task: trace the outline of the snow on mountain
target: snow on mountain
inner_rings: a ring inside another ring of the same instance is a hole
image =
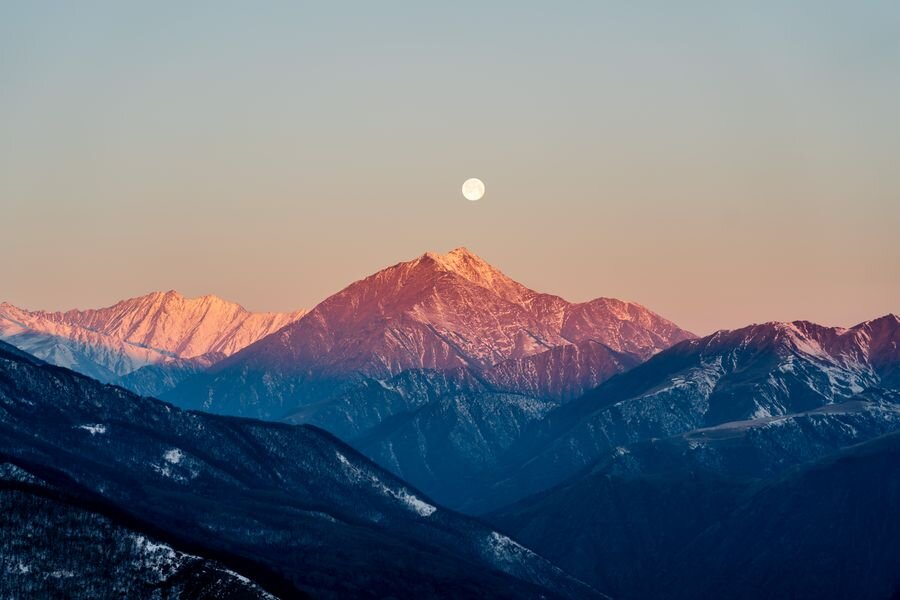
[[[148,365],[164,365],[172,363],[180,369],[184,364],[175,359],[208,361],[209,357],[226,356],[300,318],[304,311],[289,313],[252,313],[235,303],[211,296],[189,299],[172,292],[158,292],[122,301],[108,308],[62,312],[28,311],[6,303],[0,304],[0,338],[50,363],[73,369],[108,383]]]
[[[39,312],[30,312],[3,302],[0,306],[0,338],[21,349],[50,363],[75,370],[105,382],[113,381],[118,375],[136,370],[143,366],[165,361],[171,356],[158,349],[144,347],[72,324],[53,320]]]
[[[569,306],[563,313],[560,336],[573,343],[589,341],[599,342],[616,351],[633,354],[644,359],[680,341],[694,337],[671,322],[637,304],[620,300],[607,298],[599,298],[594,300]]]
[[[70,496],[10,463],[0,463],[0,511],[5,516],[0,523],[0,598],[193,598],[245,598],[249,600],[277,600],[273,596],[245,577],[210,559],[176,550],[133,529],[76,496]]]
[[[286,313],[251,313],[238,304],[210,295],[188,299],[172,289],[167,292],[155,292],[141,297],[124,300],[106,308],[49,313],[39,313],[47,319],[80,327],[141,346],[160,350],[181,358],[189,359],[215,352],[228,356],[261,338],[300,318],[306,313],[302,310]]]
[[[447,510],[416,489],[382,469],[333,436],[316,428],[231,418],[180,409],[8,351],[0,341],[0,462],[10,462],[33,476],[49,478],[59,490],[115,517],[146,537],[152,532],[154,548],[170,556],[169,548],[217,558],[223,564],[284,597],[464,598],[589,598],[601,596],[518,544],[505,555],[485,552],[484,543],[494,532],[477,520]],[[34,511],[17,516],[16,522],[28,527]],[[0,534],[0,569],[8,548]]]
[[[494,389],[527,394],[534,397],[567,400],[578,396],[613,376],[635,366],[642,361],[639,355],[614,351],[606,345],[588,339],[576,343],[560,345],[544,352],[519,359],[511,359],[498,363],[483,372],[484,378]]]
[[[664,438],[730,422],[766,419],[813,410],[851,399],[864,391],[877,388],[894,389],[900,357],[900,320],[893,314],[848,328],[826,327],[803,321],[755,325],[680,343],[549,414],[547,418],[520,440],[504,462],[511,475],[495,490],[498,503],[551,487],[617,447],[653,438]]]
[[[504,360],[533,355],[564,344],[593,340],[618,351],[652,354],[692,335],[636,304],[604,299],[573,305],[557,297],[535,292],[516,282],[462,247],[444,255],[427,253],[417,259],[389,267],[338,292],[313,309],[308,318],[243,353],[246,360],[258,354],[302,369],[309,363],[327,372],[361,371],[372,376],[389,376],[408,368],[450,368],[458,366],[489,366]]]
[[[368,377],[384,380],[408,369],[443,369],[466,368],[483,375],[495,364],[534,356],[564,346],[592,342],[642,359],[692,335],[637,304],[605,299],[575,305],[553,295],[539,293],[520,285],[466,249],[459,248],[447,254],[427,253],[416,259],[394,265],[354,283],[320,303],[306,317],[244,349],[213,367],[209,373],[190,379],[170,397],[188,405],[202,398],[206,409],[232,414],[250,414],[269,418],[285,416],[290,409],[323,398],[323,383]],[[595,367],[582,364],[577,368],[594,384],[598,375],[622,370],[604,351],[580,354],[610,363]],[[523,381],[520,389],[548,389],[564,387],[550,382]],[[508,387],[516,368],[504,370],[504,387]]]

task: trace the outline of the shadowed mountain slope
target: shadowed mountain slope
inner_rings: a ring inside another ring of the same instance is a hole
[[[290,589],[323,597],[353,596],[357,597],[410,596],[456,597],[472,595],[506,598],[529,596],[591,597],[596,594],[520,545],[475,521],[442,508],[330,435],[318,429],[184,412],[159,401],[135,396],[123,389],[104,385],[67,370],[44,365],[0,347],[0,452],[7,461],[69,493],[86,495],[115,507],[141,528],[152,529],[163,542],[175,548],[198,548],[240,574],[243,568],[251,569],[254,580],[275,591]]]

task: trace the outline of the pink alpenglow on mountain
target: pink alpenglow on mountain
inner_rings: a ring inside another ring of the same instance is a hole
[[[388,377],[410,368],[436,368],[473,367],[482,369],[510,359],[519,359],[543,353],[559,346],[594,341],[616,351],[647,357],[693,335],[638,304],[603,298],[584,303],[570,303],[557,296],[538,293],[513,280],[463,247],[443,255],[429,252],[412,261],[400,263],[354,283],[316,306],[304,319],[255,344],[221,364],[222,369],[242,362],[331,375],[359,372],[376,377]]]
[[[165,361],[170,357],[159,350],[140,346],[89,329],[63,322],[54,321],[40,312],[31,312],[3,302],[0,306],[0,339],[5,341],[51,364],[72,369],[105,382],[112,381],[119,375],[134,371],[146,365]]]
[[[47,317],[56,321],[79,326],[139,345],[163,350],[181,358],[193,358],[213,352],[229,355],[302,317],[306,311],[302,310],[286,313],[252,313],[238,304],[210,295],[194,298],[187,298],[173,290],[166,292],[156,292],[140,297],[122,301],[104,309],[72,310],[62,313],[46,313]]]
[[[177,359],[198,360],[198,364],[209,363],[209,357],[223,358],[293,322],[306,314],[302,310],[289,313],[252,313],[235,303],[213,296],[187,298],[174,291],[152,293],[144,296],[121,301],[107,308],[61,312],[29,311],[5,303],[0,305],[0,338],[53,364],[72,368],[105,381],[110,381],[148,365],[166,363]]]
[[[410,370],[440,370],[458,382],[468,382],[500,392],[531,395],[554,400],[567,400],[656,353],[694,335],[639,305],[609,298],[573,304],[557,296],[536,292],[513,280],[463,247],[446,254],[426,253],[415,259],[392,266],[354,283],[320,303],[302,319],[232,355],[173,389],[165,398],[188,407],[224,413],[280,419],[307,405],[330,413],[334,401],[340,402],[341,423],[362,423],[359,409],[370,412],[365,418],[378,421],[399,410],[407,410],[434,394],[413,381],[393,383],[390,379]],[[378,383],[386,395],[381,404],[372,401],[354,402],[349,387],[363,380]],[[302,421],[325,425],[309,411],[303,411]]]
[[[636,303],[602,298],[584,303],[571,303],[558,296],[540,293],[518,283],[463,247],[446,254],[429,253],[384,269],[350,285],[317,305],[303,318],[175,386],[164,398],[182,406],[228,414],[311,423],[345,435],[354,435],[392,415],[411,410],[441,394],[481,390],[529,396],[556,402],[569,400],[652,355],[694,335]]]

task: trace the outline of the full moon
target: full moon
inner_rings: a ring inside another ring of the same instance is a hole
[[[485,190],[484,182],[477,178],[470,178],[465,181],[462,187],[462,194],[467,200],[474,201],[480,200],[484,196]]]

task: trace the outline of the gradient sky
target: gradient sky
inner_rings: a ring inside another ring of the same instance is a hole
[[[760,321],[802,318],[844,326],[900,308],[900,2],[879,2],[718,2],[442,3],[106,3],[0,2],[0,299],[30,308],[92,307],[157,289],[224,296],[257,311],[308,307],[363,275],[429,250],[444,251],[464,245],[528,286],[578,301],[606,295],[638,301],[698,333]],[[488,194],[477,204],[462,200],[459,186],[472,175],[484,179]]]

